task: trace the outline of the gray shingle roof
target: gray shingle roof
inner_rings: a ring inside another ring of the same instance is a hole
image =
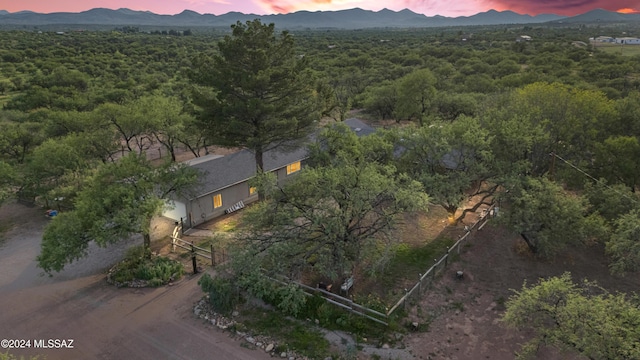
[[[355,131],[358,136],[365,136],[371,134],[375,132],[375,128],[372,127],[366,124],[360,120],[356,118],[349,118],[344,121],[344,123],[348,126],[354,131]]]
[[[216,191],[249,179],[256,174],[256,167],[254,154],[250,151],[245,149],[238,152],[220,157],[214,158],[210,160],[192,165],[192,167],[201,171],[205,174],[201,187],[201,191],[207,193]],[[272,151],[267,151],[263,156],[264,166],[266,171],[271,171],[279,169],[289,164],[305,159],[307,156],[307,151],[306,147],[301,147],[290,152]]]
[[[210,160],[200,159],[194,159],[188,162],[194,168],[199,170],[204,173],[200,190],[202,195],[217,191],[235,184],[248,180],[256,174],[255,155],[250,151],[245,149],[229,155],[221,156],[212,156]],[[292,163],[306,159],[308,156],[308,151],[305,145],[289,152],[285,152],[278,150],[267,151],[263,158],[265,170],[270,171],[276,170],[284,167]],[[345,124],[355,131],[358,136],[364,136],[375,132],[375,129],[356,118],[351,118],[344,121]]]

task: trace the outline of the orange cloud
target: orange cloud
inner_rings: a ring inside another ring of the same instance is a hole
[[[640,13],[640,10],[629,8],[622,8],[617,10],[618,13],[631,14],[635,14]]]

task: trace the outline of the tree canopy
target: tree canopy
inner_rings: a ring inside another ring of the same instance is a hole
[[[610,294],[593,283],[586,282],[579,284],[573,283],[569,272],[559,277],[554,277],[544,280],[533,286],[526,285],[506,302],[506,311],[502,319],[508,325],[525,330],[532,330],[536,336],[523,346],[517,358],[521,359],[534,357],[537,350],[541,345],[555,346],[573,351],[594,360],[617,359],[640,359],[640,305],[638,298],[629,297],[624,294]]]
[[[116,162],[102,164],[92,175],[88,177],[74,200],[74,210],[64,212],[53,218],[44,231],[41,254],[37,258],[39,266],[47,272],[62,270],[66,264],[85,256],[90,241],[94,241],[101,247],[127,238],[135,234],[143,235],[145,249],[150,247],[151,218],[161,212],[169,195],[187,191],[197,180],[197,173],[188,166],[168,165],[158,168],[154,167],[142,156],[131,153]]]
[[[200,116],[204,129],[210,136],[211,143],[224,146],[247,148],[254,153],[258,171],[264,171],[263,154],[267,151],[275,148],[294,145],[297,140],[305,139],[313,129],[320,116],[320,101],[315,90],[315,81],[307,67],[307,61],[296,53],[293,36],[285,31],[276,37],[274,24],[264,25],[258,19],[244,23],[238,22],[232,26],[232,34],[227,36],[218,43],[218,52],[212,56],[202,54],[194,59],[194,67],[190,77],[197,85],[193,101],[201,109]]]
[[[251,225],[251,231],[246,236],[246,247],[255,257],[253,266],[259,265],[271,273],[297,278],[304,270],[313,269],[315,273],[334,279],[348,277],[355,267],[374,269],[391,240],[385,232],[393,228],[400,214],[411,211],[426,210],[427,198],[420,183],[412,180],[384,160],[393,147],[377,134],[359,138],[346,126],[338,124],[323,130],[312,147],[309,162],[312,166],[305,168],[283,187],[277,187],[268,192],[269,199],[249,210],[247,223]]]

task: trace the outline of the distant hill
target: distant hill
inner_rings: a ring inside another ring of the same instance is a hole
[[[640,21],[640,14],[626,14],[599,9],[595,9],[586,13],[575,16],[569,18],[558,20],[558,22],[569,23],[613,23],[636,22]]]
[[[426,16],[407,9],[398,12],[387,9],[376,11],[364,10],[359,8],[337,11],[301,11],[289,14],[263,15],[247,14],[232,12],[222,15],[202,14],[187,10],[175,15],[160,15],[145,11],[136,11],[124,8],[116,10],[96,8],[87,11],[76,13],[62,12],[45,14],[30,12],[10,13],[6,11],[0,11],[0,25],[27,26],[62,25],[141,26],[180,27],[227,27],[237,21],[244,22],[258,18],[265,22],[274,22],[278,28],[336,28],[347,29],[433,27],[540,23],[551,22],[607,22],[636,21],[640,20],[640,14],[622,14],[599,9],[573,17],[566,17],[550,14],[545,14],[534,16],[520,14],[510,11],[501,11],[492,10],[465,17]]]

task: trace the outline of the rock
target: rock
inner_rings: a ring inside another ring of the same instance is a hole
[[[261,342],[256,342],[255,346],[256,345],[258,347],[262,347],[263,345],[263,343]]]
[[[196,307],[195,306],[194,311],[195,316],[199,316],[201,312],[202,311],[200,307]]]
[[[237,311],[233,311],[232,314],[233,317],[237,317],[239,314],[239,312]]]
[[[211,319],[211,324],[215,326],[216,324],[216,320],[215,319]]]
[[[332,357],[327,357],[323,360],[333,360]]]
[[[273,350],[275,346],[272,342],[270,345],[269,343],[265,349],[266,352],[268,353],[272,351],[273,351]]]
[[[280,355],[281,358],[286,358],[287,357],[287,353],[286,352],[282,352]]]
[[[417,330],[419,327],[419,323],[417,322],[412,322],[412,326],[413,330]]]
[[[382,349],[389,349],[390,348],[389,344],[385,344],[387,343],[383,344]]]
[[[252,344],[256,344],[256,340],[252,337],[248,337],[247,336],[246,341]]]

